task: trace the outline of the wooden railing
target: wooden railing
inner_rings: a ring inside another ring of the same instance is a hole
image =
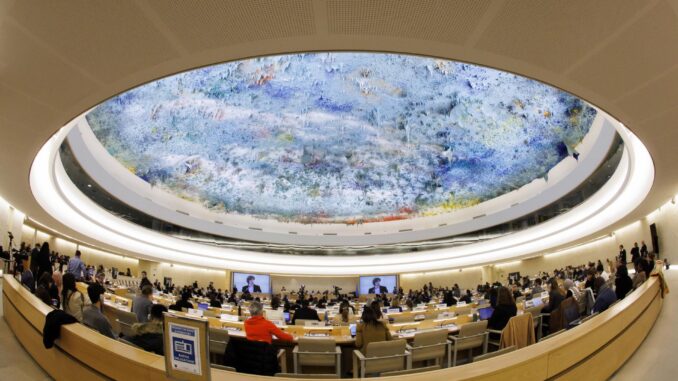
[[[611,376],[636,350],[650,331],[662,308],[662,298],[658,279],[653,277],[635,291],[611,308],[577,327],[543,342],[488,360],[440,370],[385,378],[390,381],[473,380],[544,380],[548,379],[569,380],[604,380]],[[5,276],[3,283],[3,302],[5,319],[17,338],[36,361],[48,374],[57,380],[103,380],[107,379],[126,380],[166,380],[163,357],[137,349],[99,334],[80,324],[75,324],[64,326],[54,348],[46,350],[42,343],[42,331],[46,315],[52,309],[44,304],[10,276]],[[212,369],[212,380],[252,381],[265,379],[261,377]]]

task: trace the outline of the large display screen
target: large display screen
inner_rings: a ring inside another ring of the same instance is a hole
[[[371,294],[392,293],[397,286],[397,275],[376,275],[374,276],[361,276],[359,283],[359,294]]]
[[[271,293],[271,289],[270,276],[265,274],[245,273],[240,273],[234,272],[232,276],[232,285],[236,288],[238,292],[243,292],[248,291],[251,293]]]

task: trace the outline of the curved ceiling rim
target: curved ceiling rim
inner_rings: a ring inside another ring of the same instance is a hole
[[[325,257],[312,259],[324,261],[315,267],[309,266],[309,256],[302,257],[303,264],[293,264],[294,268],[288,268],[290,261],[295,262],[296,256],[279,256],[284,262],[274,264],[268,261],[263,261],[265,265],[256,264],[252,262],[244,267],[232,262],[222,261],[216,264],[204,257],[198,258],[200,262],[186,260],[186,258],[173,258],[173,255],[152,257],[156,260],[168,260],[180,263],[204,265],[209,267],[241,269],[251,271],[260,271],[295,274],[306,273],[311,275],[318,274],[348,275],[353,274],[372,274],[376,271],[406,273],[406,272],[439,270],[446,268],[466,267],[483,263],[512,260],[534,255],[535,251],[543,251],[581,239],[588,234],[585,233],[578,237],[570,237],[564,242],[552,242],[549,247],[538,247],[534,250],[502,257],[496,254],[492,257],[476,255],[470,255],[452,258],[447,253],[434,251],[428,253],[419,251],[416,255],[417,265],[409,263],[402,265],[383,265],[384,256],[369,256],[368,260],[375,262],[369,265],[354,262],[364,262],[366,257],[360,258],[350,257],[351,265],[341,263],[347,261],[346,257],[339,258]],[[625,187],[626,193],[621,195],[616,201],[626,196],[624,212],[614,212],[615,208],[608,207],[599,214],[587,220],[592,221],[603,213],[611,213],[615,217],[606,221],[603,225],[608,226],[621,219],[637,207],[648,193],[653,184],[654,170],[652,159],[642,143],[629,131],[619,125],[626,132],[621,137],[630,138],[632,143],[628,148],[633,158],[638,159],[635,155],[641,156],[645,178],[637,180],[645,187],[633,188],[634,194],[628,191],[629,187]],[[49,152],[50,147],[45,145],[36,159],[31,175],[31,184],[38,184],[42,174],[41,170],[52,168],[58,147],[54,148]],[[33,188],[33,194],[44,209],[49,210],[49,202],[45,203],[45,187]],[[638,166],[631,163],[628,169],[632,175],[643,176],[643,171],[638,171]],[[136,252],[139,257],[148,257],[151,255],[142,253],[138,250],[124,249]],[[247,251],[248,256],[271,258],[271,255],[261,256]],[[406,255],[393,254],[388,257],[389,261],[398,256],[405,259]],[[47,162],[36,160],[40,157],[47,158]],[[102,241],[101,237],[91,237],[98,241]],[[104,241],[107,245],[117,246],[113,243]],[[597,231],[603,228],[599,226],[591,231]],[[583,223],[574,228],[582,229]],[[590,227],[586,227],[587,233],[591,233]],[[63,140],[65,128],[60,135]],[[566,214],[571,215],[576,208]],[[350,266],[350,269],[344,269],[344,266]]]
[[[616,196],[619,192],[628,182],[628,172],[623,170],[625,169],[622,165],[622,169],[615,174],[615,178],[622,177],[617,184],[611,179],[610,184],[608,187],[618,185],[618,190],[611,192]],[[65,174],[58,162],[58,157],[55,165],[59,168],[57,172],[63,172],[60,177],[57,173],[55,181],[59,183],[63,181],[65,186],[71,188],[71,191],[80,194],[78,189],[70,183],[69,183],[67,178],[65,178]],[[291,259],[296,259],[301,257],[277,254],[265,254],[257,253],[259,256],[278,259],[281,257],[285,257],[285,261],[289,261]],[[407,262],[398,264],[402,266],[408,266],[429,261],[430,263],[431,259],[422,259],[421,261],[414,260]],[[487,248],[482,252],[471,255],[472,256],[477,256],[490,254],[492,252],[492,248]],[[149,235],[157,236],[162,240],[169,238],[159,233],[151,231]],[[88,223],[94,225],[103,226],[95,220],[88,217],[84,217],[88,219]],[[237,254],[245,254],[250,253],[245,250],[230,249]],[[606,200],[604,205],[595,210],[599,210],[610,204],[614,200]],[[132,235],[128,234],[117,233],[127,239],[134,239]],[[337,260],[345,259],[345,257],[335,257],[321,256],[325,258]],[[250,264],[269,264],[263,260],[250,262]],[[631,159],[625,154],[622,160],[625,164]],[[87,199],[87,202],[91,204],[94,208],[101,209],[94,203]],[[443,251],[442,249],[428,251],[431,253],[439,253]],[[567,229],[566,227],[554,232],[551,234],[556,234]],[[57,190],[58,193],[63,196],[64,194],[63,188]],[[230,260],[240,263],[240,259],[228,258]],[[72,201],[68,200],[67,202],[69,206],[73,207],[74,206]],[[166,250],[171,250],[169,245],[161,247]],[[186,250],[181,253],[189,255],[194,255]],[[458,258],[464,256],[461,254],[456,254],[453,258]],[[174,252],[180,251],[176,247],[171,247]],[[130,225],[131,223],[124,221],[119,221],[126,225]],[[294,264],[296,266],[305,265],[301,262]],[[207,256],[211,259],[221,259],[213,256]],[[378,258],[383,258],[383,255],[372,256]],[[445,258],[434,258],[432,259],[438,261]],[[145,244],[153,245],[151,242],[142,242]],[[336,267],[343,267],[343,265],[333,265]],[[82,215],[89,216],[85,212],[80,214]],[[373,267],[376,263],[367,264]],[[174,237],[170,237],[169,241],[173,241]],[[178,244],[183,244],[183,242],[174,242]],[[521,243],[517,245],[524,245],[527,243]],[[132,224],[134,229],[138,227]],[[510,245],[506,248],[513,248]],[[494,243],[500,240],[496,239]],[[351,267],[354,265],[346,265]],[[631,164],[627,164],[628,167]]]
[[[155,246],[167,249],[171,248],[163,241],[172,241],[177,245],[171,247],[176,251],[177,247],[185,246],[184,253],[189,255],[192,244],[158,232],[146,229],[112,215],[86,196],[70,181],[61,164],[59,155],[55,152],[52,166],[55,170],[50,175],[57,187],[55,193],[61,195],[63,200],[68,193],[82,205],[90,206],[87,214],[82,210],[83,206],[79,209],[74,205],[75,201],[65,200],[71,209],[78,209],[87,220],[89,224],[100,226],[102,225],[96,220],[88,217],[90,215],[101,211],[103,220],[107,218],[129,228],[140,236],[157,237],[160,243]],[[345,259],[357,257],[320,256],[314,255],[298,256],[269,253],[252,252],[244,250],[221,248],[225,252],[235,252],[237,256],[246,253],[252,253],[259,257],[279,261],[281,257],[287,262],[292,261],[301,266],[306,265],[305,259],[301,259],[297,262],[297,258],[308,258],[317,257],[340,261]],[[629,159],[628,151],[625,147],[623,157],[613,176],[602,188],[611,189],[617,185],[614,180],[622,176],[621,182],[625,180],[628,175]],[[406,258],[407,254],[390,254],[388,258],[392,260],[401,260],[400,264],[410,264],[427,261],[432,259],[411,260]],[[462,252],[464,248],[449,248],[447,249],[437,249],[424,251],[436,257],[432,260],[445,259],[445,251],[457,249]],[[373,266],[379,264],[385,255],[359,256],[359,259],[368,261],[372,258],[377,258],[374,262],[367,264]],[[606,197],[605,193],[601,191],[593,195],[576,210],[582,210],[592,202],[588,200]],[[217,253],[220,248],[206,247],[195,247],[201,249]],[[491,245],[501,241],[507,236],[503,236],[483,244]],[[133,239],[134,233],[122,235],[128,239]],[[57,152],[59,144],[57,140],[52,148]],[[617,190],[613,190],[607,193],[617,195],[621,186]],[[548,221],[540,226],[551,226]],[[237,258],[227,258],[236,261],[241,261]],[[63,136],[68,135],[67,128]],[[561,221],[557,218],[549,221]],[[464,254],[455,254],[456,258]],[[149,241],[143,243],[154,245]],[[552,234],[558,233],[556,229]],[[267,263],[262,261],[256,263]],[[215,253],[215,257],[220,256]]]
[[[393,244],[429,240],[461,235],[499,225],[533,212],[558,200],[585,181],[604,160],[617,133],[614,127],[615,121],[608,115],[599,111],[586,138],[578,147],[585,143],[585,151],[578,150],[581,156],[573,163],[570,157],[563,160],[549,172],[549,181],[542,184],[540,177],[514,191],[506,193],[484,203],[435,217],[417,217],[402,222],[372,223],[363,226],[349,227],[355,229],[320,226],[315,234],[308,234],[298,226],[268,221],[236,225],[228,222],[229,215],[222,215],[206,210],[202,206],[179,199],[151,186],[131,173],[112,157],[95,137],[83,116],[77,117],[67,139],[74,155],[85,172],[116,199],[142,212],[164,221],[194,230],[231,238],[266,243],[297,245],[345,246]],[[169,201],[155,201],[169,195]],[[459,215],[468,216],[460,221]],[[168,207],[167,202],[177,202]],[[252,227],[258,228],[255,233]]]

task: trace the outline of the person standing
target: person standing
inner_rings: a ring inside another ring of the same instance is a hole
[[[80,280],[84,277],[85,266],[81,259],[81,251],[77,250],[74,257],[69,260],[67,267],[66,273],[72,274],[76,280]]]
[[[36,244],[36,246],[31,250],[30,255],[30,263],[29,267],[31,272],[34,276],[36,280],[40,278],[37,276],[38,272],[38,266],[40,250],[41,247],[40,244]],[[35,287],[34,285],[33,288]]]
[[[150,286],[152,287],[153,285],[147,276],[147,272],[146,271],[142,271],[141,274],[141,278],[139,286],[140,289],[142,289],[146,286]]]
[[[620,249],[619,254],[619,259],[621,263],[621,264],[625,265],[627,262],[627,253],[623,245],[620,245],[619,248]]]
[[[52,270],[52,264],[50,250],[49,245],[46,241],[41,247],[37,257],[37,279],[41,279],[43,273],[48,273],[51,278]]]
[[[634,242],[634,245],[632,249],[631,250],[632,263],[635,265],[640,259],[640,249],[637,242]]]
[[[150,285],[145,285],[141,290],[141,294],[135,297],[132,304],[132,312],[136,314],[138,323],[144,323],[148,322],[150,311],[153,304],[151,298],[153,291],[153,287]]]

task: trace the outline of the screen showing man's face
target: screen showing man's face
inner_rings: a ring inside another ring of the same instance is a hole
[[[379,288],[380,286],[380,280],[377,280],[373,283],[375,288]]]
[[[248,282],[248,286],[249,284],[250,286],[254,284],[254,280],[255,280],[254,278],[250,278]]]

